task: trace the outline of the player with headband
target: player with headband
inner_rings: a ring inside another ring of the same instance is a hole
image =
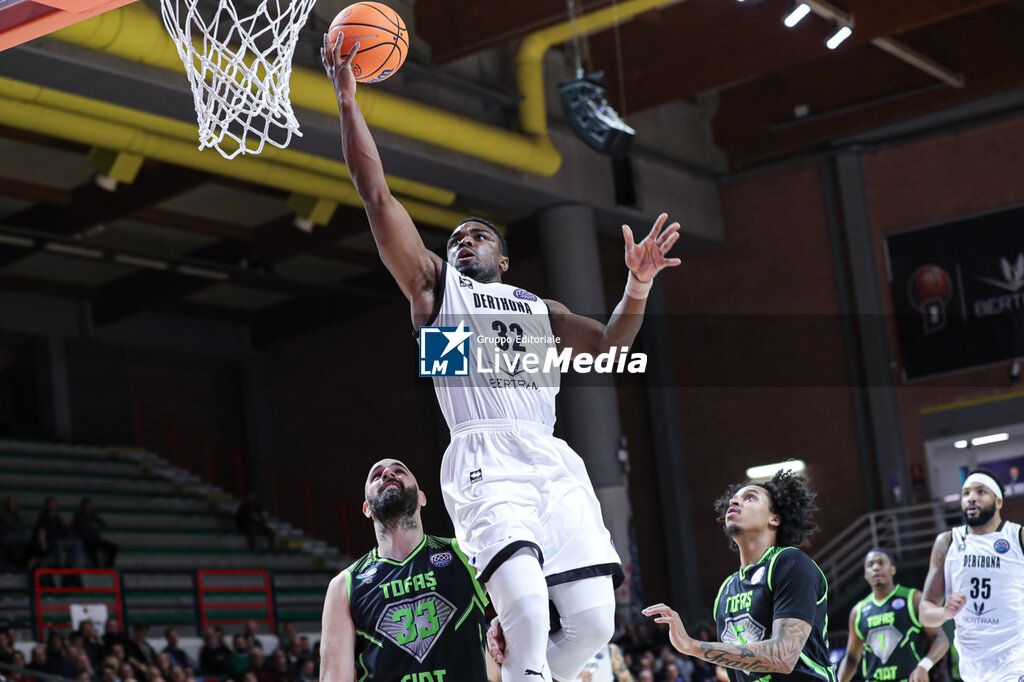
[[[920,622],[927,627],[937,627],[952,618],[956,625],[955,646],[960,655],[960,675],[965,682],[1019,682],[1024,679],[1024,530],[1020,524],[1001,519],[1004,489],[994,472],[978,468],[969,474],[962,487],[961,503],[965,524],[939,535],[935,540],[919,612]]]

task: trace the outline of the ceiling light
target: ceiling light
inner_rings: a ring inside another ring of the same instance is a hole
[[[810,13],[811,9],[807,3],[800,3],[794,8],[790,14],[785,17],[784,22],[785,26],[791,28],[795,26]]]
[[[977,446],[999,442],[1005,441],[1009,439],[1009,434],[1005,432],[1002,433],[992,434],[971,439],[971,443],[973,446]]]
[[[852,34],[852,29],[848,26],[842,26],[830,37],[826,43],[826,47],[831,50],[834,50]]]
[[[963,449],[968,447],[968,441],[966,440],[959,440],[954,443],[954,447],[958,449]]]
[[[804,460],[788,460],[788,461],[756,466],[748,468],[746,472],[748,479],[755,480],[768,479],[772,477],[779,471],[788,470],[797,473],[802,473],[806,467]]]

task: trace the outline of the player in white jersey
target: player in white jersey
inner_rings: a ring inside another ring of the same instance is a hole
[[[542,682],[574,680],[589,659],[607,643],[614,631],[614,576],[623,570],[600,514],[600,507],[581,458],[552,434],[557,377],[548,373],[533,385],[513,371],[491,381],[436,380],[436,392],[453,437],[442,463],[442,491],[460,544],[475,565],[494,602],[506,643],[502,664],[503,682]],[[565,306],[501,282],[510,262],[502,234],[485,220],[471,218],[456,226],[447,244],[447,262],[426,248],[405,208],[390,193],[376,146],[355,99],[356,83],[349,66],[359,44],[346,56],[340,53],[340,41],[330,46],[325,35],[322,58],[339,103],[343,152],[353,182],[363,201],[381,258],[410,302],[413,326],[459,326],[472,345],[485,335],[494,344],[519,352],[548,350],[556,336],[560,347],[594,355],[630,346],[638,333],[653,277],[665,267],[679,265],[679,259],[664,256],[678,238],[679,223],[668,224],[665,213],[658,217],[650,233],[637,245],[629,226],[623,226],[628,277],[625,292],[606,325],[571,312]],[[562,628],[549,636],[549,597],[558,609]]]
[[[951,618],[955,621],[955,646],[960,656],[959,672],[964,682],[1024,682],[1024,530],[1021,525],[1002,519],[1003,489],[996,474],[979,468],[967,477],[962,488],[961,505],[966,523],[936,537],[919,611],[919,620],[926,627],[938,627]]]

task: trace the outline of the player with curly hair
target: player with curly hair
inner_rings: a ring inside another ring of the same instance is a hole
[[[755,682],[764,679],[827,682],[837,679],[830,665],[827,638],[827,583],[823,573],[810,557],[796,547],[817,528],[810,518],[816,507],[805,478],[785,469],[766,482],[735,484],[714,504],[720,521],[741,557],[741,568],[723,582],[714,606],[719,642],[698,641],[688,635],[678,613],[662,603],[646,608],[643,613],[669,626],[671,644],[681,652],[727,668],[731,682]]]

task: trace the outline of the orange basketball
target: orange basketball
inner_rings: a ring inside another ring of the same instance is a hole
[[[371,83],[383,81],[395,73],[404,62],[409,48],[408,33],[404,21],[394,10],[379,2],[359,2],[345,8],[334,18],[328,33],[329,44],[333,45],[340,31],[344,36],[339,53],[341,57],[346,56],[354,43],[359,42],[360,47],[352,62],[352,68],[356,81],[363,83]]]

